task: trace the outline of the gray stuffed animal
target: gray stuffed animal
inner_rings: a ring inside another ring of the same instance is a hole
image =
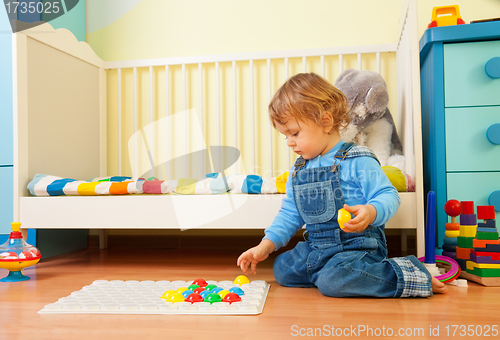
[[[405,159],[403,155],[401,142],[399,137],[391,114],[387,106],[389,99],[386,83],[380,74],[372,71],[348,69],[341,73],[334,85],[341,90],[347,97],[351,122],[346,128],[341,131],[341,136],[344,141],[349,142],[354,142],[368,147],[374,152],[382,166],[394,166],[403,171],[405,166]]]

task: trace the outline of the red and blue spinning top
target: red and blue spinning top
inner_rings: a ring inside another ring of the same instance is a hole
[[[0,267],[9,270],[9,274],[0,280],[0,282],[15,282],[28,280],[31,278],[25,275],[20,271],[24,268],[34,265],[40,260],[41,255],[38,249],[24,241],[20,228],[21,223],[17,222],[13,222],[11,225],[13,230],[10,234],[9,239],[5,243],[0,246]]]

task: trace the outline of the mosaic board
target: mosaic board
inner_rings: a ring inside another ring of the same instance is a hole
[[[239,297],[242,301],[232,302],[215,302],[211,303],[203,301],[194,303],[183,301],[171,302],[162,297],[166,291],[172,290],[185,292],[194,281],[146,281],[98,280],[78,291],[72,292],[69,296],[63,297],[54,303],[47,305],[37,313],[44,314],[177,314],[232,315],[256,315],[262,313],[270,285],[264,281],[253,281],[243,284],[236,284],[232,281],[204,281],[210,285],[215,285],[219,290],[240,292]]]

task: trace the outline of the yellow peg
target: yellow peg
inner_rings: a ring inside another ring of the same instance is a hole
[[[338,210],[338,214],[337,218],[339,225],[341,229],[344,229],[344,223],[349,222],[351,219],[351,215],[348,211],[343,208],[342,208]]]

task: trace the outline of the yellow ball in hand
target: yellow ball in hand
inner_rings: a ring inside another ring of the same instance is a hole
[[[344,223],[349,222],[351,219],[351,215],[348,211],[343,208],[342,208],[338,210],[338,214],[337,218],[339,225],[341,229],[344,229]]]

